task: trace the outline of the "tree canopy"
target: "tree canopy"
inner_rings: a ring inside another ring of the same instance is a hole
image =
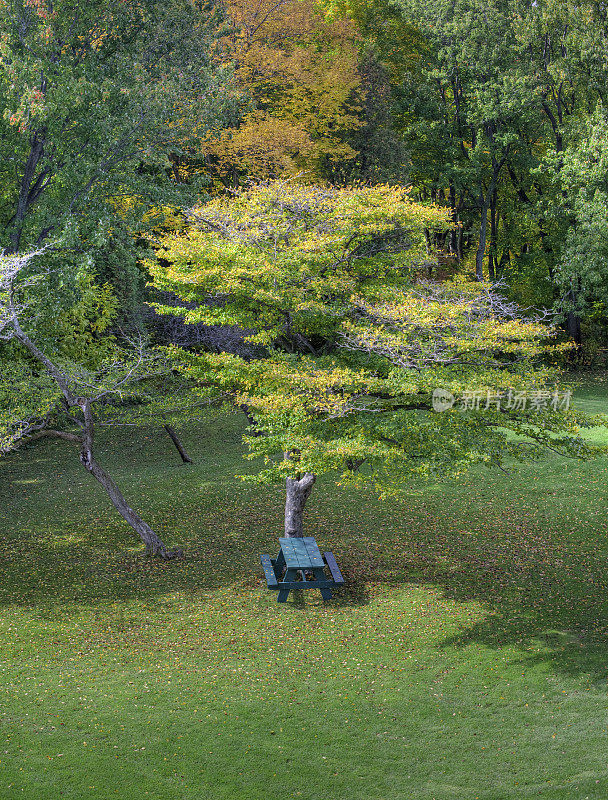
[[[278,181],[255,185],[227,200],[219,199],[191,212],[189,229],[164,240],[151,267],[158,286],[173,291],[194,307],[182,310],[186,321],[238,325],[263,352],[254,360],[227,353],[181,354],[182,370],[198,381],[215,386],[231,404],[246,409],[254,424],[248,441],[252,456],[263,456],[266,464],[257,475],[263,481],[282,476],[309,492],[311,478],[338,469],[344,481],[372,483],[383,495],[416,476],[457,472],[475,462],[500,463],[506,454],[523,456],[547,444],[573,454],[582,447],[575,417],[543,402],[544,413],[508,401],[515,395],[545,391],[553,373],[540,359],[559,351],[550,328],[524,314],[485,285],[458,282],[440,283],[420,279],[427,255],[425,231],[445,229],[448,217],[442,209],[414,203],[400,187],[337,189]],[[461,414],[455,408],[441,415],[433,409],[433,394],[439,387],[454,396],[481,391],[485,403]],[[515,432],[525,441],[513,441],[507,431]]]

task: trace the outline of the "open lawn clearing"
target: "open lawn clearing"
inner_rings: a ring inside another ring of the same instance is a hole
[[[168,543],[185,547],[184,562],[162,563],[148,559],[65,443],[44,442],[7,457],[0,465],[0,600],[2,607],[0,626],[0,797],[38,800],[149,797],[161,800],[258,800],[275,796],[313,800],[395,800],[601,798],[608,796],[608,539],[606,532],[607,459],[585,464],[552,457],[510,475],[483,471],[451,484],[414,488],[403,504],[381,502],[319,482],[310,501],[306,532],[335,554],[350,584],[325,606],[313,591],[282,606],[265,588],[258,553],[276,551],[282,523],[282,491],[245,485],[231,476],[242,469],[239,417],[224,417],[183,431],[185,446],[197,463],[183,467],[169,440],[154,430],[111,433],[121,445],[101,453],[128,496]],[[600,383],[582,392],[586,410],[606,410],[606,390]]]

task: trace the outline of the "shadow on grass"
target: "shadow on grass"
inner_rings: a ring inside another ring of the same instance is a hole
[[[368,537],[350,538],[347,543],[334,539],[332,545],[346,580],[345,586],[335,592],[330,604],[340,609],[368,605],[374,596],[374,584],[389,584],[396,588],[423,584],[440,588],[444,597],[457,603],[474,603],[482,605],[488,611],[484,618],[441,642],[442,649],[481,646],[488,648],[516,647],[523,653],[521,660],[522,671],[541,664],[548,665],[556,673],[588,677],[591,682],[603,688],[608,677],[608,563],[604,554],[579,547],[565,550],[563,541],[556,541],[543,531],[526,530],[521,527],[516,537],[490,534],[482,539],[454,531],[437,533],[411,527],[407,535],[402,533],[390,542],[377,542],[375,549]],[[289,607],[298,610],[306,609],[306,591],[288,599]]]
[[[327,603],[336,608],[349,608],[368,605],[371,599],[370,587],[363,577],[357,577],[350,575],[344,585],[337,588],[332,588],[332,598]],[[291,608],[304,611],[308,609],[307,597],[319,597],[319,590],[311,586],[305,590],[297,589],[291,591],[286,602]],[[276,602],[276,592],[274,589],[269,597]]]
[[[528,530],[520,533],[515,539],[492,534],[483,540],[456,533],[436,535],[424,533],[409,541],[410,551],[401,562],[392,559],[390,564],[378,565],[368,573],[370,577],[397,585],[425,583],[441,587],[444,597],[459,603],[474,602],[484,605],[488,612],[484,619],[442,642],[444,648],[478,645],[493,648],[516,646],[527,653],[521,659],[522,669],[538,664],[549,664],[553,670],[570,675],[588,675],[591,681],[604,684],[608,677],[608,561],[603,552],[581,548],[565,550],[564,544],[539,531]]]

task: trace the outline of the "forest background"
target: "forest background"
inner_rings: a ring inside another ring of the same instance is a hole
[[[68,252],[83,285],[111,288],[120,325],[138,329],[144,324],[146,231],[180,227],[185,207],[255,179],[302,176],[308,181],[343,186],[386,182],[410,187],[414,199],[446,207],[454,225],[448,232],[428,236],[439,250],[439,276],[461,272],[502,284],[510,297],[523,305],[551,309],[581,348],[575,357],[589,364],[604,363],[607,317],[608,168],[605,137],[608,22],[601,3],[408,0],[319,5],[311,0],[248,3],[230,0],[224,4],[135,2],[78,4],[8,0],[3,4],[0,103],[2,107],[0,222],[1,245],[10,252],[24,252],[61,238],[64,269]]]

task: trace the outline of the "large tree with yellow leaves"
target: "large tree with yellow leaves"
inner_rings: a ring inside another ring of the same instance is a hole
[[[498,463],[508,454],[523,455],[545,445],[576,453],[582,448],[574,417],[558,407],[564,403],[545,389],[552,372],[540,362],[551,350],[551,331],[539,321],[525,319],[520,310],[486,286],[477,284],[435,284],[421,278],[421,267],[428,258],[424,233],[447,226],[445,212],[413,203],[403,189],[387,186],[341,189],[277,181],[258,185],[194,210],[187,232],[164,239],[152,268],[157,284],[190,302],[186,321],[237,325],[250,332],[248,339],[259,348],[257,359],[223,353],[179,353],[180,368],[200,382],[214,385],[228,401],[245,410],[253,424],[247,438],[251,455],[265,459],[254,480],[286,479],[285,535],[303,536],[302,513],[318,474],[337,470],[343,481],[371,484],[384,494],[419,476],[456,472],[475,462]],[[447,397],[478,396],[460,413],[458,402],[440,414],[432,407],[437,388]],[[535,393],[544,400],[526,408],[512,399]]]

